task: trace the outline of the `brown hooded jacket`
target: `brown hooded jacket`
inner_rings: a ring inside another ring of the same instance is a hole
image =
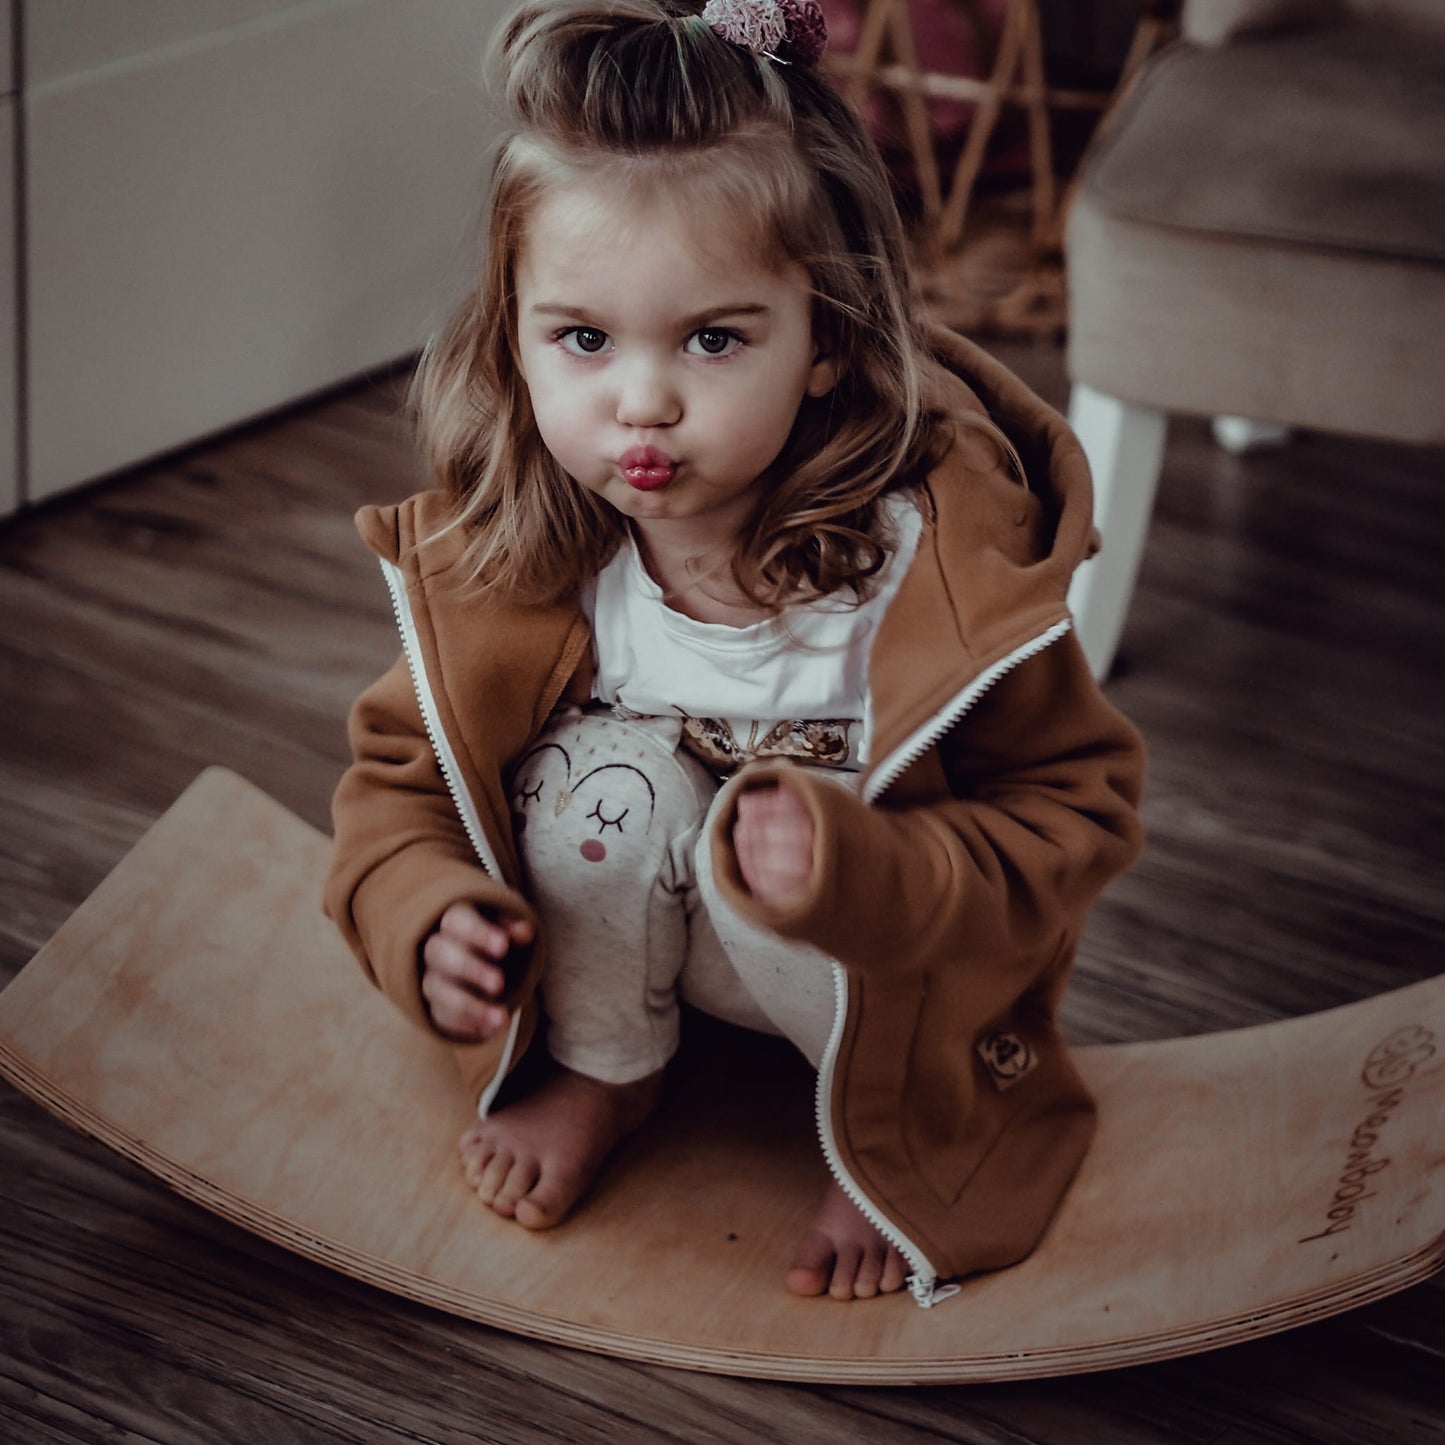
[[[818,1081],[821,1144],[836,1179],[910,1261],[914,1294],[925,1305],[940,1297],[938,1280],[1012,1263],[1033,1248],[1056,1208],[1093,1134],[1093,1105],[1055,1025],[1060,999],[1087,912],[1103,886],[1137,856],[1143,752],[1137,733],[1101,696],[1072,633],[1065,599],[1072,571],[1095,547],[1087,462],[1064,421],[987,354],[953,334],[935,336],[950,405],[987,411],[1017,446],[1030,485],[981,457],[967,429],[916,493],[926,524],[914,561],[876,635],[869,661],[871,762],[856,795],[787,762],[754,765],[747,780],[794,789],[815,820],[815,863],[808,896],[786,911],[762,907],[741,881],[725,817],[710,839],[718,885],[740,910],[788,937],[812,943],[835,959],[839,1011]],[[425,492],[394,508],[363,510],[357,525],[384,565],[404,643],[403,657],[354,706],[350,730],[355,760],[335,794],[336,845],[325,904],[370,977],[412,1020],[429,1025],[419,985],[419,947],[451,902],[502,903],[531,916],[522,895],[505,776],[559,701],[590,696],[590,635],[574,604],[522,609],[459,588],[451,572],[464,541],[455,531],[420,548],[450,517],[443,495]],[[484,1044],[457,1048],[483,1113],[532,1035],[545,938],[509,994],[512,1028]]]

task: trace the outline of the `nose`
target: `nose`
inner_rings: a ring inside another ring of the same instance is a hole
[[[642,428],[674,425],[682,416],[682,401],[667,364],[653,358],[638,356],[629,359],[627,364],[619,369],[616,417],[620,424],[631,427]]]

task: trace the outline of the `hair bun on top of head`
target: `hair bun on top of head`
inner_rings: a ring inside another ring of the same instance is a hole
[[[811,66],[819,62],[827,43],[826,22],[818,0],[708,0],[701,13],[702,20],[720,37],[756,55],[767,55],[774,59]]]

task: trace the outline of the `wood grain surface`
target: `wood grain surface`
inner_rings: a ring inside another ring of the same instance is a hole
[[[600,1357],[491,1330],[345,1279],[214,1218],[7,1088],[0,1098],[0,1432],[14,1441],[497,1440],[1418,1441],[1445,1440],[1445,1293],[1438,1279],[1334,1319],[1210,1354],[1061,1380],[888,1389],[727,1379]],[[1310,436],[1281,453],[1241,460],[1215,451],[1201,422],[1174,426],[1152,536],[1113,694],[1151,739],[1148,854],[1106,897],[1091,923],[1065,1017],[1081,1044],[1156,1039],[1263,1023],[1361,999],[1435,975],[1442,965],[1442,702],[1441,454]],[[208,763],[234,768],[317,828],[345,756],[341,724],[350,698],[395,652],[386,598],[348,520],[357,504],[399,497],[418,483],[395,379],[383,379],[54,504],[0,529],[0,977],[13,976]],[[1003,354],[1053,401],[1065,399],[1057,350],[1021,346]]]

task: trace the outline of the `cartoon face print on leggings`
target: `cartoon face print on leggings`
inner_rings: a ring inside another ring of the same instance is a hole
[[[561,847],[592,863],[626,860],[644,846],[656,812],[656,795],[652,781],[636,762],[601,755],[605,750],[592,745],[578,758],[559,741],[542,742],[523,757],[512,777],[510,796],[514,831],[519,838],[527,832],[526,851],[535,854],[539,833],[545,832],[549,839],[548,852]]]

